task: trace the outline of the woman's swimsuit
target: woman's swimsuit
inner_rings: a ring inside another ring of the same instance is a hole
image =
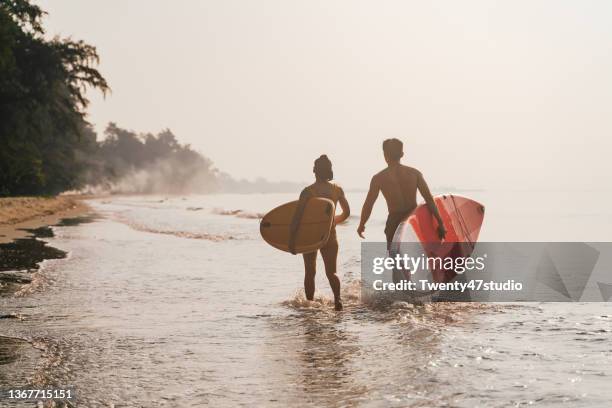
[[[342,189],[337,185],[333,183],[330,183],[331,187],[331,197],[326,195],[319,194],[314,188],[313,184],[305,189],[310,193],[311,197],[315,197],[326,198],[332,200],[335,207],[343,194]],[[329,238],[327,242],[323,247],[326,247],[332,244],[337,244],[336,227],[335,219],[334,218],[332,225]]]

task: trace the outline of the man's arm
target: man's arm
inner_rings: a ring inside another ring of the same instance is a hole
[[[433,197],[425,180],[419,171],[417,181],[417,186],[420,193],[424,199],[432,215],[436,218],[438,225],[438,235],[441,240],[445,238],[446,232],[443,222],[436,205]]]
[[[368,220],[370,216],[375,202],[379,194],[380,190],[380,185],[375,175],[371,181],[369,190],[366,198],[362,207],[360,223],[357,232],[361,238],[365,238],[363,234],[365,230],[365,225]]]

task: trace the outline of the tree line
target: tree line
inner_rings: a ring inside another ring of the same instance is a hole
[[[187,145],[180,144],[173,133],[167,129],[155,134],[143,134],[121,128],[114,123],[108,125],[102,138],[98,138],[92,126],[86,121],[86,112],[89,102],[86,97],[86,90],[96,90],[105,94],[111,91],[109,85],[97,68],[99,56],[94,46],[68,38],[46,39],[42,22],[45,12],[29,0],[0,0],[0,196],[53,195],[67,191],[88,191],[150,193],[263,192],[299,191],[302,183],[282,182],[269,182],[259,177],[256,181],[238,180],[215,169],[211,161]]]
[[[106,138],[99,142],[91,125],[86,121],[85,114],[89,102],[85,95],[87,88],[97,90],[105,94],[110,91],[108,83],[96,68],[99,58],[96,48],[83,42],[64,38],[46,39],[42,21],[45,13],[41,8],[27,0],[0,0],[0,195],[52,195],[68,190],[78,190],[87,185],[113,185],[131,174],[156,173],[163,185],[142,185],[145,191],[164,187],[173,192],[201,182],[199,192],[212,188],[215,173],[209,160],[187,146],[179,144],[171,131],[165,130],[156,135],[141,135],[118,127],[111,122],[105,132]]]

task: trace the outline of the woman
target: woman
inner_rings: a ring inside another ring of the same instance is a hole
[[[336,274],[336,268],[338,249],[338,243],[336,235],[336,224],[341,223],[349,217],[350,213],[349,205],[341,187],[330,182],[333,178],[332,164],[326,155],[321,155],[314,163],[313,173],[315,174],[315,182],[301,192],[298,205],[290,227],[289,251],[295,255],[295,241],[306,203],[311,197],[318,197],[327,198],[333,201],[336,206],[339,202],[343,214],[335,215],[328,241],[320,250],[324,263],[327,277],[334,295],[335,310],[342,310],[340,290],[340,281]],[[304,286],[306,298],[312,301],[314,297],[315,287],[316,261],[317,251],[303,254],[305,270]]]

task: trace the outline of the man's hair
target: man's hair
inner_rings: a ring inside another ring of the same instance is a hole
[[[396,161],[400,160],[403,155],[403,144],[398,138],[394,138],[384,140],[383,145],[383,150],[386,156],[390,159]]]

